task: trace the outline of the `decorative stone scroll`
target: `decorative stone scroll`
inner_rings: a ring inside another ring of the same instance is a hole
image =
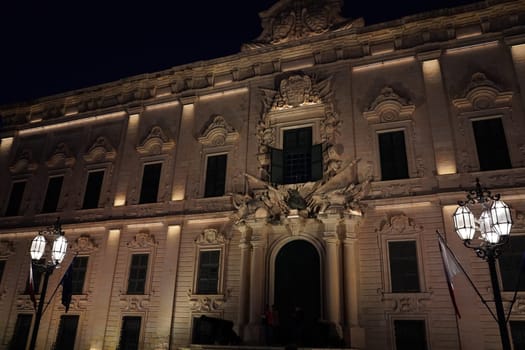
[[[105,136],[99,136],[83,157],[86,162],[92,162],[113,161],[116,157],[116,151]]]
[[[226,295],[202,295],[192,294],[191,291],[188,291],[188,297],[191,310],[195,312],[208,312],[219,311],[223,309],[223,304],[227,301],[229,293]]]
[[[158,154],[169,151],[175,146],[175,142],[168,137],[165,133],[160,126],[153,126],[146,138],[136,148],[137,152],[142,155],[151,155]]]
[[[486,77],[485,73],[477,72],[472,75],[470,83],[467,86],[462,98],[457,98],[452,101],[453,105],[458,109],[460,113],[479,110],[502,107],[510,107],[512,103],[512,91],[504,92],[502,90],[496,83]]]
[[[386,86],[381,91],[381,92],[370,105],[367,111],[363,112],[363,115],[370,124],[374,124],[404,120],[410,120],[412,117],[415,110],[415,106],[407,101],[407,99],[403,98],[399,95],[390,87]]]
[[[9,168],[10,172],[14,174],[25,172],[31,172],[35,171],[38,167],[38,163],[33,161],[32,156],[32,151],[27,149],[23,150],[13,163]]]
[[[230,144],[236,142],[239,138],[239,134],[233,127],[228,124],[223,116],[218,115],[214,117],[200,137],[199,136],[198,140],[201,144],[205,146],[222,146],[226,144]]]
[[[67,144],[63,142],[58,144],[53,153],[46,163],[47,167],[52,168],[57,168],[61,167],[72,168],[76,161],[75,157],[72,154]]]

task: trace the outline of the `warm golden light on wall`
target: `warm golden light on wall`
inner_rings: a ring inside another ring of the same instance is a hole
[[[231,96],[248,92],[248,88],[242,87],[244,88],[233,89],[225,91],[214,93],[209,94],[200,96],[199,99],[201,101],[205,101],[217,99],[225,97]],[[190,105],[184,105],[185,109]]]
[[[185,192],[184,194],[184,189],[174,189],[173,193],[172,194],[172,201],[179,201],[184,199]]]
[[[521,44],[519,45],[515,45],[511,47],[511,51],[513,58],[514,61],[517,62],[523,62],[525,59],[525,44]]]
[[[436,59],[431,59],[433,60],[428,60],[423,62],[422,66],[423,68],[423,72],[426,78],[430,79],[441,76],[440,75],[440,68],[439,61]]]
[[[353,67],[354,72],[360,71],[376,69],[385,67],[391,65],[404,64],[409,63],[414,61],[416,59],[412,56],[408,57],[406,57],[395,59],[390,60],[386,60],[374,63],[358,66]]]
[[[13,141],[14,138],[12,137],[7,137],[9,138],[5,138],[1,139],[0,148],[0,153],[3,154],[9,154]]]
[[[125,205],[126,199],[125,194],[117,195],[114,201],[114,207],[121,206]]]

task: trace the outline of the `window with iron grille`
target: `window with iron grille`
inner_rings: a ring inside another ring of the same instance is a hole
[[[42,209],[42,213],[51,213],[56,211],[62,189],[63,182],[64,176],[57,176],[49,179],[48,185],[43,205]]]
[[[410,240],[408,241],[394,241],[388,242],[390,272],[391,280],[391,292],[420,292],[417,251],[416,241]]]
[[[197,294],[217,294],[218,292],[219,271],[220,267],[220,250],[202,250],[199,254],[199,261],[197,283]]]
[[[95,171],[89,172],[85,190],[83,202],[82,209],[87,209],[98,208],[99,202],[102,186],[104,175],[104,170]]]
[[[155,163],[153,164],[148,164],[144,165],[143,172],[139,204],[149,203],[155,203],[157,202],[160,180],[162,165],[162,163]]]
[[[133,254],[131,260],[128,282],[127,294],[144,294],[147,274],[149,254]]]
[[[8,203],[5,214],[5,216],[16,216],[20,214],[19,212],[22,201],[23,195],[25,190],[26,182],[24,181],[20,181],[18,182],[14,182],[12,185]]]

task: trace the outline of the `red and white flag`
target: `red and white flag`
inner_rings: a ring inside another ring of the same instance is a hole
[[[28,292],[31,300],[33,304],[35,311],[37,306],[35,292],[33,274],[33,264],[31,260],[30,264],[29,279],[28,288]]]
[[[454,307],[455,312],[458,318],[461,318],[457,305],[455,297],[454,290],[453,280],[454,276],[458,274],[458,272],[462,271],[458,263],[453,255],[449,250],[440,234],[438,236],[439,242],[439,246],[443,263],[445,274],[450,296]]]

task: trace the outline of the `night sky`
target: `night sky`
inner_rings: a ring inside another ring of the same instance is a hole
[[[108,0],[74,1],[2,1],[0,5],[0,42],[1,48],[0,77],[0,105],[22,102],[49,95],[117,80],[130,76],[164,70],[174,66],[238,53],[242,44],[256,39],[262,31],[258,14],[272,6],[277,0],[173,1],[163,0],[133,1]],[[348,18],[364,17],[366,25],[394,19],[428,10],[461,5],[476,2],[472,0],[403,0],[392,2],[367,0],[361,2],[346,0],[342,15]]]

